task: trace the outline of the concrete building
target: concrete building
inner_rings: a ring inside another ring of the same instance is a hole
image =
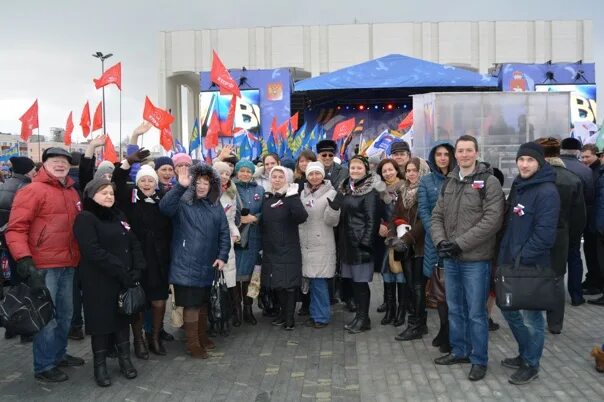
[[[71,144],[68,148],[63,142],[49,141],[44,141],[42,142],[29,142],[27,145],[27,156],[35,162],[42,162],[41,157],[43,153],[46,149],[56,147],[63,148],[71,152],[77,152],[84,153],[86,149],[88,144],[84,143]]]
[[[213,48],[217,51],[227,68],[265,69],[291,67],[306,71],[315,76],[392,53],[397,53],[439,63],[463,67],[485,74],[499,63],[528,63],[593,61],[592,46],[592,22],[588,20],[570,20],[566,21],[511,21],[383,23],[317,26],[288,26],[160,32],[159,104],[171,110],[176,117],[172,132],[178,137],[180,132],[189,133],[198,107],[199,91],[199,71],[210,71]],[[186,110],[187,121],[183,121],[183,110]]]

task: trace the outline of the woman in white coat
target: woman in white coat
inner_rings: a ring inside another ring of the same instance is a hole
[[[306,181],[301,196],[301,200],[308,214],[308,220],[299,226],[300,243],[302,254],[302,266],[303,276],[310,281],[310,317],[308,324],[315,328],[323,328],[330,322],[330,298],[328,288],[328,279],[334,277],[336,264],[336,247],[334,233],[334,227],[339,223],[340,210],[334,210],[330,205],[337,193],[329,181],[324,180],[325,174],[323,166],[320,162],[310,162],[306,168]]]
[[[241,203],[236,186],[231,180],[231,167],[225,162],[219,161],[215,161],[212,166],[221,177],[221,193],[220,202],[224,210],[228,222],[231,238],[231,248],[229,252],[228,262],[224,266],[223,271],[226,283],[231,292],[231,297],[236,297],[237,292],[235,291],[236,281],[236,259],[234,247],[234,243],[240,240],[240,233],[238,227],[240,224]],[[233,316],[233,326],[237,327],[241,325],[242,314],[241,307],[241,303],[235,303],[236,309]]]

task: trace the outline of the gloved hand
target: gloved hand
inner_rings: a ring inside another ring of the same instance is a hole
[[[24,257],[16,262],[16,269],[18,274],[23,280],[27,280],[33,274],[38,273],[33,261],[32,257]]]
[[[334,210],[338,211],[341,207],[344,197],[343,193],[342,193],[338,191],[335,196],[333,200],[327,199],[329,206]]]
[[[454,241],[452,242],[446,241],[442,241],[437,245],[438,256],[442,258],[451,258],[461,254],[462,251],[458,244]]]
[[[126,159],[130,165],[131,166],[135,163],[139,163],[145,159],[150,156],[150,151],[144,148],[140,148],[138,151],[128,156],[127,157]]]

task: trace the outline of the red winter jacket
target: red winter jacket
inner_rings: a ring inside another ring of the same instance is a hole
[[[44,167],[38,173],[31,184],[18,191],[15,197],[10,215],[6,238],[8,247],[12,256],[16,260],[31,256],[36,267],[43,268],[77,267],[80,257],[79,248],[73,233],[73,226],[76,216],[81,211],[81,203],[77,191],[73,188],[74,180],[67,176],[65,185],[48,173]]]

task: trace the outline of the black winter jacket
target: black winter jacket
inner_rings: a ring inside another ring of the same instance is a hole
[[[0,185],[0,227],[8,223],[10,213],[15,195],[18,190],[31,182],[31,179],[27,176],[20,174],[13,174],[13,176]]]

